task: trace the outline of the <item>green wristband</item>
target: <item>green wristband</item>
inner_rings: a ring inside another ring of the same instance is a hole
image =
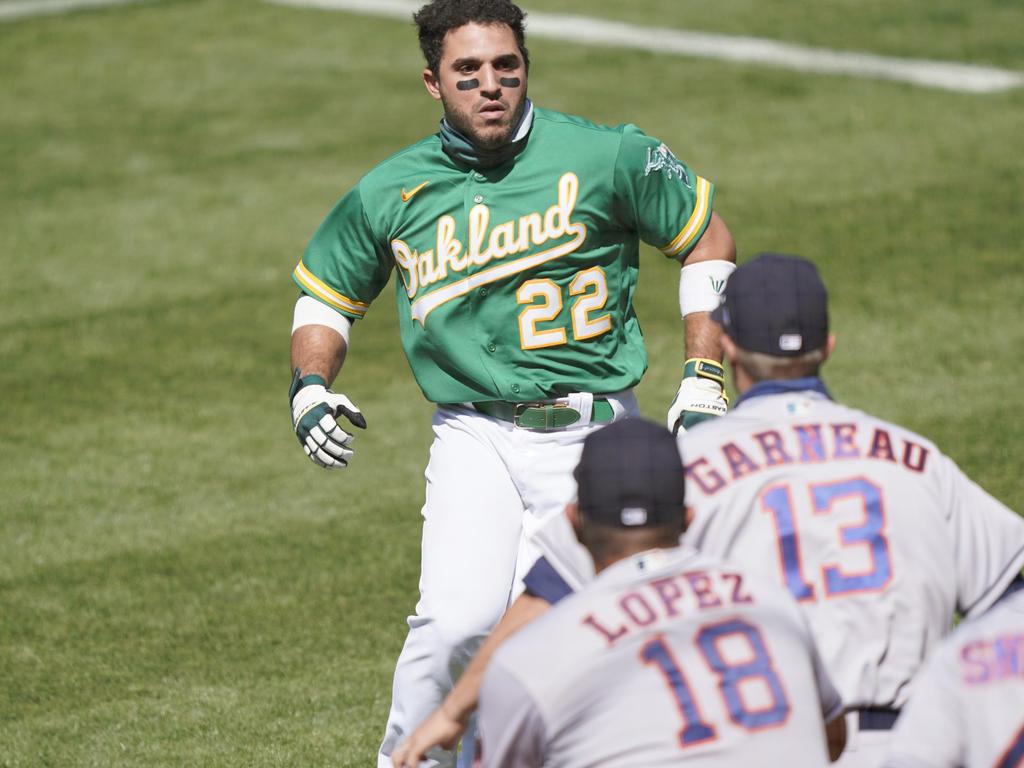
[[[685,361],[684,367],[683,378],[689,378],[694,377],[705,378],[714,381],[724,387],[725,372],[723,367],[715,361],[703,358],[691,358]]]
[[[290,383],[289,390],[289,406],[300,389],[306,386],[317,384],[326,387],[326,381],[318,375],[313,374],[302,377],[300,368],[296,367],[293,371],[293,376]]]

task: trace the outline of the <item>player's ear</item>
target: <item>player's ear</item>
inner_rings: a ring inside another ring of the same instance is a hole
[[[429,94],[436,100],[440,100],[441,96],[438,78],[435,75],[431,69],[425,68],[422,73],[423,82]]]
[[[577,538],[582,541],[581,537],[582,527],[582,517],[580,514],[578,506],[575,502],[569,502],[565,508],[565,513],[570,523]]]
[[[836,344],[836,338],[834,334],[830,333],[827,339],[823,361],[828,359],[834,351]]]
[[[737,356],[737,346],[723,329],[720,340],[724,356],[728,360],[731,365],[735,365]]]
[[[685,531],[691,524],[693,520],[694,516],[694,511],[692,507],[686,506],[683,514],[684,526],[683,530]]]

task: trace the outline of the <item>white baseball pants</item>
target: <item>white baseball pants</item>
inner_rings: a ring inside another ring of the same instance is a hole
[[[529,542],[531,534],[547,517],[563,513],[565,505],[575,497],[576,487],[572,475],[586,434],[602,425],[587,424],[549,432],[529,431],[465,408],[439,407],[433,419],[434,438],[425,474],[426,484],[421,551],[420,597],[413,616],[408,617],[409,632],[395,669],[391,710],[378,760],[378,768],[391,768],[390,753],[440,703],[483,640],[521,588],[520,580],[538,556]],[[639,413],[632,392],[604,396],[612,403],[616,419]],[[438,750],[424,766],[454,766],[454,753]]]

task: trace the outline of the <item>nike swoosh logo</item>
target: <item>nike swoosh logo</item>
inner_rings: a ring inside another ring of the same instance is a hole
[[[404,188],[401,191],[402,202],[405,203],[411,199],[420,191],[429,184],[429,181],[425,181],[407,192]]]

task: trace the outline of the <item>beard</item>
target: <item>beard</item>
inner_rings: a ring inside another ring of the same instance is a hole
[[[446,119],[453,128],[468,138],[477,146],[483,149],[497,149],[509,143],[514,130],[518,125],[525,109],[527,99],[525,92],[514,110],[506,109],[502,119],[480,127],[474,127],[475,112],[464,110],[450,103],[443,95],[441,100]],[[501,103],[507,107],[507,102],[502,98]]]

